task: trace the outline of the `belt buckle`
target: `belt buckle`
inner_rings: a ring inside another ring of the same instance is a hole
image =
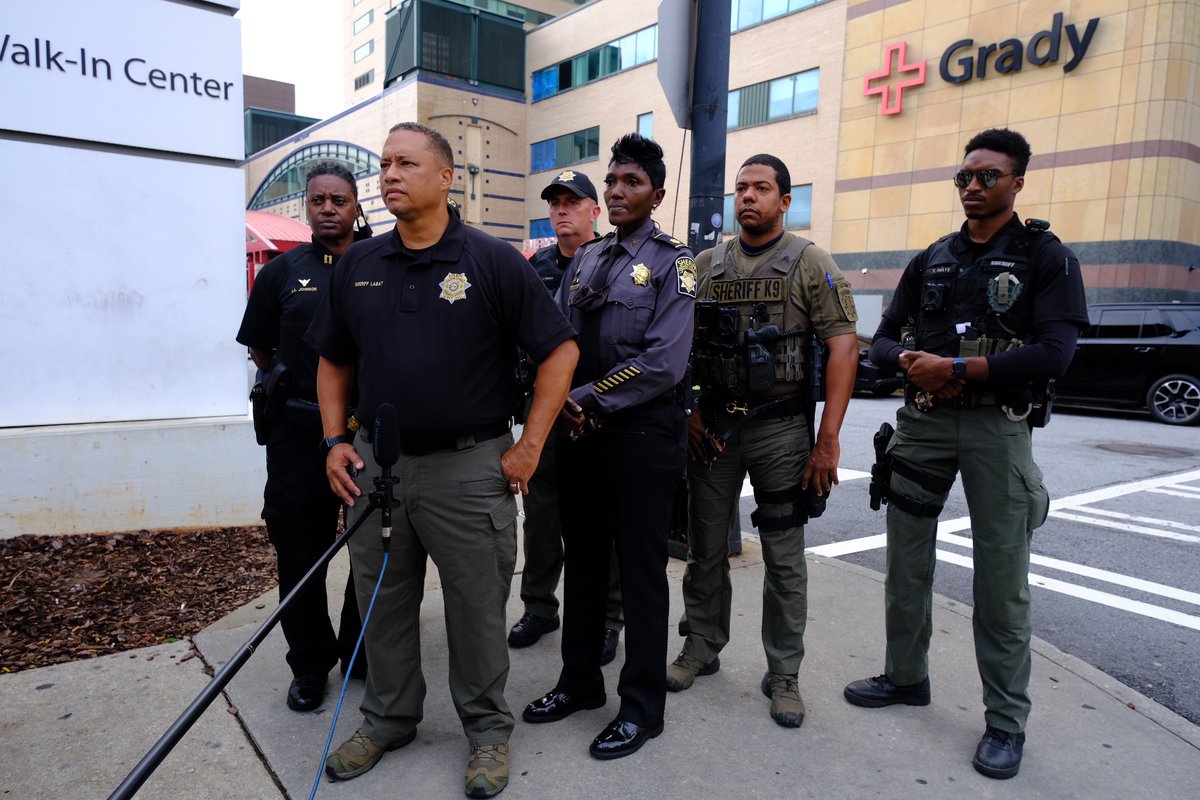
[[[914,404],[919,411],[926,413],[932,410],[935,404],[935,398],[932,393],[924,391],[918,391],[914,398]]]

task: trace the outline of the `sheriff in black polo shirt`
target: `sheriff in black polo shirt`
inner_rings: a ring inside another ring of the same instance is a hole
[[[425,693],[419,650],[419,613],[427,556],[433,559],[443,582],[450,657],[450,693],[472,749],[464,779],[468,797],[491,797],[508,782],[508,741],[514,722],[503,693],[509,666],[504,613],[516,561],[516,492],[525,491],[551,427],[563,404],[577,356],[573,329],[552,302],[534,272],[513,247],[464,225],[445,205],[453,175],[451,147],[437,131],[411,122],[393,127],[381,156],[381,192],[398,225],[391,234],[352,246],[336,267],[327,295],[306,337],[321,357],[317,381],[327,450],[326,470],[332,489],[352,506],[380,470],[365,464],[346,436],[345,402],[357,382],[360,419],[374,420],[378,404],[391,403],[398,410],[402,454],[392,473],[399,479],[387,570],[376,515],[349,542],[361,607],[366,608],[381,572],[385,573],[365,638],[371,672],[362,701],[363,723],[327,760],[326,771],[336,779],[351,779],[373,767],[384,753],[414,740]],[[534,400],[520,441],[514,445],[509,425],[515,398],[515,358],[518,344],[539,364]],[[346,470],[350,466],[363,471],[356,485]],[[360,502],[351,512],[352,518],[368,504]]]

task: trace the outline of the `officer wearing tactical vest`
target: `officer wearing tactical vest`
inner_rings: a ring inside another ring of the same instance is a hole
[[[961,471],[971,522],[974,565],[974,627],[976,659],[983,686],[986,728],[972,762],[977,771],[992,778],[1013,778],[1019,771],[1029,710],[1030,646],[1029,541],[1048,513],[1049,499],[1031,450],[1031,427],[1044,426],[1049,410],[1047,384],[1065,371],[1074,353],[1077,336],[1088,320],[1078,260],[1040,221],[1021,222],[1012,210],[1032,152],[1023,136],[1006,128],[981,132],[966,145],[963,166],[953,177],[967,219],[959,232],[940,239],[909,262],[873,340],[869,357],[884,368],[901,368],[907,372],[906,403],[898,412],[894,436],[886,424],[876,436],[880,462],[873,470],[872,503],[887,502],[886,643],[885,674],[847,684],[844,695],[851,704],[872,708],[895,704],[928,705],[931,697],[927,655],[933,627],[930,615],[937,520],[956,475]]]
[[[761,630],[768,668],[759,687],[770,700],[770,717],[782,727],[800,727],[806,710],[797,683],[807,611],[807,574],[804,550],[804,524],[821,510],[832,485],[838,483],[839,432],[852,390],[857,364],[856,312],[851,288],[828,253],[806,239],[784,231],[784,219],[791,200],[789,170],[777,157],[761,154],[745,160],[736,177],[735,206],[740,236],[698,256],[699,283],[693,356],[694,378],[700,388],[699,413],[690,416],[688,473],[690,497],[689,555],[683,585],[685,612],[678,629],[686,638],[681,654],[667,667],[666,683],[673,692],[689,688],[698,675],[711,675],[719,669],[719,653],[729,640],[731,597],[727,543],[729,518],[736,511],[748,471],[758,508],[751,517],[760,534],[766,571]],[[814,416],[821,362],[815,339],[823,340],[829,352],[824,409],[814,443]]]

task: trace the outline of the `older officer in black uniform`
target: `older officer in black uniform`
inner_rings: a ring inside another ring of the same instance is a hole
[[[663,730],[665,694],[662,666],[665,659],[668,595],[666,574],[667,536],[673,491],[684,469],[686,454],[685,418],[674,388],[684,375],[691,343],[696,277],[695,263],[685,245],[659,230],[650,217],[664,197],[665,167],[659,145],[636,134],[627,134],[613,146],[604,195],[614,233],[581,251],[568,269],[557,299],[579,332],[580,356],[569,399],[561,415],[558,441],[560,504],[565,551],[563,667],[554,689],[528,705],[522,717],[529,722],[553,722],[582,709],[596,709],[606,704],[604,678],[598,663],[604,619],[609,553],[615,542],[626,609],[626,657],[617,686],[621,701],[617,716],[591,743],[590,754],[602,760],[630,755]]]
[[[525,612],[510,629],[508,645],[519,648],[533,645],[545,634],[559,628],[558,601],[555,593],[562,571],[563,555],[558,498],[557,462],[553,437],[548,440],[524,501],[525,516],[523,545],[525,561],[520,590]],[[600,211],[596,190],[588,177],[580,171],[563,170],[543,189],[541,197],[548,202],[550,218],[557,239],[556,243],[538,250],[529,260],[552,297],[557,293],[565,271],[576,251],[595,238],[594,225]],[[619,575],[614,554],[610,568],[610,588],[600,664],[604,665],[614,660],[623,620]]]
[[[329,488],[320,451],[321,425],[316,403],[317,354],[302,340],[339,258],[355,240],[354,221],[359,211],[356,182],[349,170],[334,162],[320,162],[307,173],[305,203],[309,223],[314,231],[311,244],[300,245],[266,264],[255,280],[236,341],[248,346],[255,364],[266,373],[282,363],[289,370],[290,384],[286,405],[278,403],[283,417],[272,422],[267,443],[267,478],[262,515],[277,556],[280,598],[289,594],[337,536],[340,500]],[[361,628],[351,577],[347,582],[338,634],[334,633],[329,617],[324,570],[281,620],[288,647],[287,660],[294,677],[287,694],[287,706],[298,711],[311,711],[321,705],[330,668],[340,659],[345,672]],[[365,660],[361,655],[354,665],[355,678],[365,675]]]
[[[1036,391],[1064,372],[1071,361],[1079,331],[1088,323],[1080,269],[1075,255],[1037,220],[1023,225],[1013,210],[1032,151],[1022,135],[1007,129],[991,129],[976,136],[966,145],[963,166],[953,177],[967,219],[959,232],[940,239],[909,262],[873,341],[869,355],[877,365],[907,372],[906,403],[897,413],[897,428],[888,449],[892,473],[887,487],[886,658],[884,675],[852,682],[843,691],[850,704],[873,708],[896,704],[927,705],[931,698],[927,656],[933,628],[930,615],[937,521],[957,472],[961,472],[972,525],[975,606],[973,614],[976,660],[983,686],[986,728],[972,762],[979,773],[998,779],[1015,777],[1020,766],[1029,711],[1030,641],[1029,545],[1032,533],[1047,517],[1049,499],[1031,450],[1031,427],[1046,422],[1030,416]]]
[[[368,487],[380,468],[366,465],[350,441],[345,406],[356,378],[361,419],[372,420],[380,403],[393,403],[399,418],[401,455],[392,473],[399,479],[389,559],[365,638],[371,666],[361,706],[365,718],[357,732],[328,758],[325,770],[336,779],[351,779],[371,769],[384,753],[414,740],[425,693],[419,641],[419,617],[427,557],[433,559],[442,580],[450,658],[450,692],[471,749],[464,786],[469,797],[490,797],[505,789],[509,775],[508,740],[514,723],[503,694],[509,666],[504,613],[516,561],[516,492],[526,492],[545,440],[564,401],[577,355],[573,331],[518,252],[499,240],[464,225],[446,206],[454,171],[452,150],[440,132],[416,123],[402,123],[392,128],[381,154],[381,188],[385,205],[398,221],[392,233],[352,247],[336,269],[329,292],[307,336],[321,357],[318,379],[330,485],[351,506],[362,493],[346,468],[361,470],[360,482]],[[349,542],[361,607],[366,610],[386,559],[377,515]],[[517,344],[539,363],[535,396],[519,443],[511,436]]]

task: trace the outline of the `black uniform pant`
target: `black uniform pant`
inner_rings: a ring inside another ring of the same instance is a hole
[[[280,424],[275,427],[267,446],[267,480],[263,515],[270,540],[276,551],[280,601],[290,593],[336,539],[340,501],[330,490],[324,472],[324,460],[317,447],[321,430]],[[294,675],[325,675],[341,659],[348,662],[362,627],[351,575],[345,587],[339,627],[336,635],[329,617],[326,584],[326,570],[322,568],[280,621],[288,646],[287,661]]]
[[[669,596],[666,572],[668,530],[674,489],[684,470],[686,455],[685,417],[673,400],[661,399],[607,417],[601,431],[573,442],[563,436],[558,439],[560,503],[564,548],[563,668],[556,688],[581,698],[592,699],[605,693],[600,661],[609,581],[609,554],[615,546],[625,610],[625,659],[617,687],[621,702],[618,718],[646,727],[655,727],[663,721],[666,691],[663,670],[666,663]]]

